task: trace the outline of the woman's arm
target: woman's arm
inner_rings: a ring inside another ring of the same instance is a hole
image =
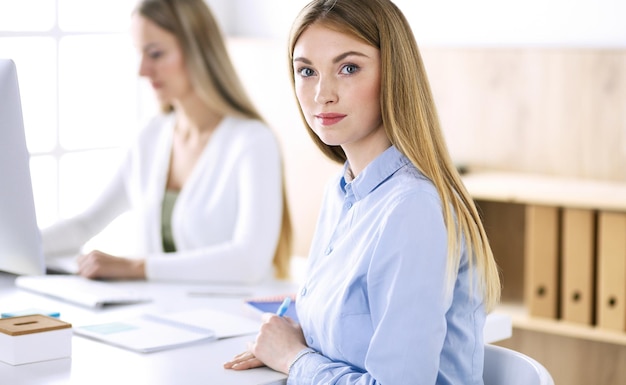
[[[125,162],[119,168],[97,199],[83,212],[73,217],[62,220],[41,230],[44,254],[47,256],[62,255],[77,253],[85,243],[101,231],[117,217],[128,209],[130,205],[125,186],[124,177]]]

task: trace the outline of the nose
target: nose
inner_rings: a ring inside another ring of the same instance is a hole
[[[320,77],[320,79],[318,82],[315,97],[315,101],[320,104],[324,104],[333,103],[337,101],[337,96],[335,84],[334,80],[332,78],[326,78]]]
[[[144,77],[148,77],[150,72],[149,71],[149,66],[145,56],[143,55],[142,55],[139,62],[138,75]]]

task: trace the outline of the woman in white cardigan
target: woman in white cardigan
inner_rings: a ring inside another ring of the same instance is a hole
[[[42,230],[44,252],[49,255],[78,252],[84,244],[125,211],[134,210],[140,220],[141,256],[115,256],[96,250],[78,256],[79,274],[91,278],[253,283],[273,275],[279,278],[287,277],[291,242],[291,227],[285,195],[279,144],[248,98],[229,58],[221,32],[204,0],[169,2],[162,0],[143,0],[132,15],[133,37],[141,57],[139,74],[149,80],[161,105],[162,113],[154,118],[140,134],[113,179],[97,200],[85,212]]]

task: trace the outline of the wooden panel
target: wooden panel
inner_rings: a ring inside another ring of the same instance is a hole
[[[546,48],[454,48],[422,47],[422,52],[446,137],[453,157],[456,161],[473,167],[621,181],[626,181],[626,50]]]
[[[483,219],[483,223],[492,248],[493,253],[501,273],[502,285],[502,300],[506,302],[522,303],[524,298],[524,220],[525,210],[523,205],[499,202],[477,201],[477,205]]]
[[[498,171],[474,171],[463,175],[462,179],[472,197],[476,200],[505,202],[536,205],[594,209],[596,210],[626,212],[626,183],[614,181],[602,181],[586,178],[581,178],[550,176],[544,174]]]

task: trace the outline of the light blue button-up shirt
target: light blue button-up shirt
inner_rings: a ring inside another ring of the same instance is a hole
[[[341,175],[327,186],[309,257],[307,279],[299,291],[297,301],[297,312],[307,344],[322,354],[306,354],[292,366],[287,384],[382,384],[387,385],[482,384],[484,308],[480,291],[476,288],[470,291],[470,280],[465,251],[451,291],[446,276],[447,246],[447,233],[444,225],[441,202],[435,187],[393,145],[374,160],[351,182]]]

